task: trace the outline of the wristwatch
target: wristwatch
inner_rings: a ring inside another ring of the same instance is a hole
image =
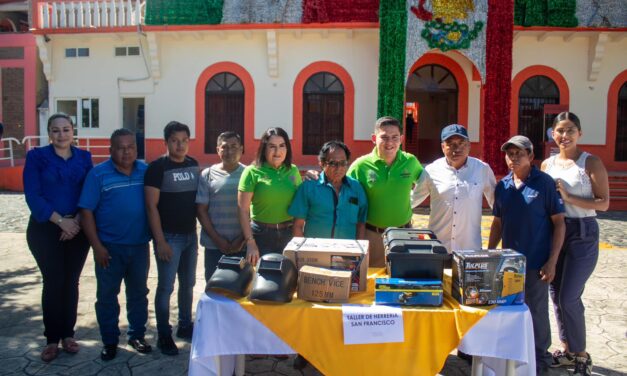
[[[56,222],[59,226],[63,221],[64,217],[60,217]]]

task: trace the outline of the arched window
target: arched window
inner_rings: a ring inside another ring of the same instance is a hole
[[[615,161],[627,161],[627,82],[624,82],[618,94],[617,114],[615,154]]]
[[[321,147],[326,141],[335,140],[344,141],[344,86],[340,80],[333,74],[326,72],[321,72],[315,74],[308,79],[303,88],[303,155],[317,155]]]
[[[232,73],[223,72],[215,75],[208,81],[205,91],[205,153],[210,154],[216,154],[216,142],[218,135],[227,130],[237,132],[244,141],[244,87],[241,80]]]
[[[544,143],[546,140],[546,131],[551,125],[555,114],[545,114],[545,105],[550,104],[560,104],[560,92],[555,82],[546,76],[538,75],[529,78],[521,85],[519,93],[518,114],[518,134],[526,136],[532,141],[534,148],[534,155],[536,159],[544,159]]]

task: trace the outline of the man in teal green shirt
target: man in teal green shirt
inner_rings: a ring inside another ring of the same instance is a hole
[[[413,187],[422,172],[423,168],[414,155],[400,150],[403,138],[400,122],[392,117],[385,116],[380,118],[376,121],[372,140],[375,146],[372,152],[355,160],[349,169],[347,175],[354,178],[360,182],[366,193],[368,200],[368,214],[366,224],[366,238],[370,243],[370,266],[382,268],[385,264],[385,257],[381,234],[388,227],[411,227],[412,210],[410,203],[410,194]]]
[[[346,176],[350,158],[350,150],[342,141],[328,141],[322,147],[318,157],[322,172],[317,180],[307,180],[299,187],[288,211],[295,219],[293,230],[293,236],[347,239],[363,239],[365,234],[365,224],[368,208],[367,198],[363,188],[357,180]]]

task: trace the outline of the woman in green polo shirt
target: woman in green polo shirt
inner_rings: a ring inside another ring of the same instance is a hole
[[[281,128],[277,127],[268,129],[263,135],[253,164],[245,168],[239,181],[238,205],[240,222],[247,246],[246,256],[248,261],[255,265],[260,256],[269,253],[282,253],[284,248],[292,237],[292,231],[293,217],[288,214],[288,208],[297,189],[301,182],[301,178],[298,168],[292,164],[292,152],[288,134]]]

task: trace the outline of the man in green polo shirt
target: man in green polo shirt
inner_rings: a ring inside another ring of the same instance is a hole
[[[350,167],[347,174],[360,182],[366,192],[369,206],[366,227],[366,238],[370,243],[370,266],[382,268],[385,264],[385,257],[381,234],[388,227],[411,227],[412,210],[410,204],[410,193],[421,173],[423,168],[414,155],[400,150],[403,138],[400,122],[392,117],[386,116],[379,118],[376,122],[372,140],[375,145],[372,153],[363,156],[354,161]]]

